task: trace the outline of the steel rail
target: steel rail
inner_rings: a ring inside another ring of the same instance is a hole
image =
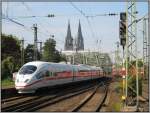
[[[38,102],[38,105],[42,103],[51,99],[54,99],[67,93],[67,91],[66,91],[66,93],[65,90],[67,90],[69,90],[69,91],[70,93],[71,91],[72,90],[67,89],[63,89],[64,91],[63,92],[65,92],[65,93],[60,92],[52,96],[49,96],[44,98],[44,96],[39,96],[32,99],[31,99],[24,101],[21,102],[7,107],[3,108],[2,107],[2,111],[18,111],[19,110],[20,112],[21,109],[24,110],[22,109],[27,110],[24,108],[28,108],[29,106],[29,109],[32,104],[33,108]],[[70,89],[71,89],[73,88],[70,87]],[[86,87],[87,89],[87,86]]]
[[[92,97],[95,95],[99,88],[100,88],[101,84],[98,85],[94,90],[93,92],[83,99],[78,105],[74,107],[73,109],[71,110],[71,112],[76,112],[79,111],[85,105],[86,105],[86,104],[90,99],[92,99]],[[105,94],[103,96],[100,102],[99,102],[99,104],[96,106],[96,108],[93,110],[94,112],[98,112],[101,108],[104,102],[104,103],[107,96],[107,91],[108,91],[108,88],[107,87],[105,88]],[[103,82],[102,82],[103,83]],[[103,84],[104,85],[104,84]],[[104,86],[105,87],[105,86]]]

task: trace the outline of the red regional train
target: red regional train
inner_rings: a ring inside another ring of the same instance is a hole
[[[18,91],[18,93],[33,93],[38,89],[42,87],[46,87],[51,86],[68,83],[77,81],[81,81],[91,79],[98,78],[103,76],[103,71],[101,67],[94,67],[86,65],[74,65],[68,64],[54,63],[38,61],[32,61],[34,62],[30,62],[23,65],[16,75],[15,82],[15,87]]]

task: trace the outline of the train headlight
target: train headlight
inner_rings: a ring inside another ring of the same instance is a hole
[[[29,80],[30,79],[27,79],[23,82],[27,83]]]

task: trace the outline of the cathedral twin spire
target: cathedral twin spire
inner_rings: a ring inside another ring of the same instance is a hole
[[[84,50],[84,42],[82,34],[80,21],[79,19],[79,24],[77,37],[74,39],[74,42],[71,34],[70,21],[68,21],[68,26],[67,35],[65,41],[65,45],[64,50],[71,50],[71,51],[75,49],[78,50]]]
[[[65,48],[63,49],[68,50],[73,50],[73,39],[71,33],[70,22],[68,20],[68,26],[67,35],[65,41]]]

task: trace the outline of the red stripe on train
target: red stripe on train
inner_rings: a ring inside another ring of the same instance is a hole
[[[51,77],[40,80],[38,80],[30,84],[23,86],[15,86],[18,87],[24,87],[22,88],[28,87],[37,83],[48,80],[52,80],[56,79],[54,80],[61,79],[72,78],[72,76],[68,76],[64,77],[65,76],[62,76],[58,77]],[[84,76],[78,75],[74,77],[91,77],[87,75],[88,76]]]

